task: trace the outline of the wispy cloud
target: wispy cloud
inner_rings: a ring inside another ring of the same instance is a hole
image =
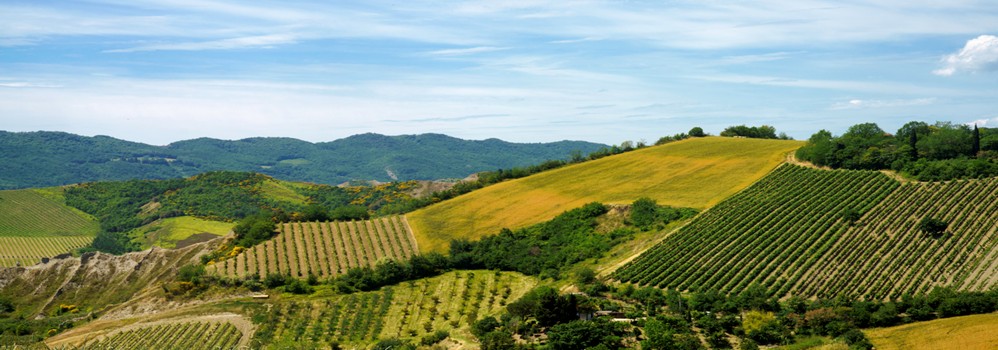
[[[434,117],[426,118],[404,119],[385,119],[386,122],[399,123],[415,123],[438,122],[443,122],[464,121],[471,120],[488,119],[506,117],[510,117],[510,114],[499,113],[501,114],[483,114],[454,117]]]
[[[190,51],[213,50],[223,50],[249,48],[271,48],[277,45],[290,44],[297,42],[296,36],[290,35],[279,34],[275,35],[268,35],[244,37],[200,42],[194,42],[163,44],[158,44],[139,46],[131,48],[107,50],[104,52],[113,53],[122,53],[146,51]]]
[[[794,88],[822,89],[858,92],[879,93],[889,91],[893,93],[931,95],[959,95],[966,94],[966,91],[945,88],[916,86],[900,82],[882,81],[843,80],[821,79],[810,79],[786,77],[728,74],[728,75],[697,76],[690,78],[708,81],[741,84],[776,86]]]
[[[878,108],[904,107],[911,106],[920,106],[932,104],[936,101],[936,98],[920,98],[916,99],[906,99],[884,100],[879,100],[875,99],[871,100],[853,99],[843,102],[839,102],[832,105],[831,109],[834,110],[855,109]]]
[[[510,48],[506,47],[482,46],[467,48],[457,49],[451,49],[437,50],[424,53],[429,56],[459,56],[498,51],[508,50]]]
[[[954,54],[948,55],[943,59],[944,67],[933,71],[934,74],[941,76],[950,76],[958,72],[970,72],[993,71],[998,70],[998,37],[991,35],[982,35],[974,39],[969,40],[959,52]]]
[[[0,82],[0,87],[11,88],[58,88],[63,87],[62,85],[52,84],[44,84],[25,82]]]

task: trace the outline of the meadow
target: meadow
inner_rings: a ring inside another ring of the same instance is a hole
[[[893,327],[867,330],[866,334],[877,349],[884,350],[960,349],[965,350],[982,350],[998,348],[998,314],[992,313],[934,320]]]

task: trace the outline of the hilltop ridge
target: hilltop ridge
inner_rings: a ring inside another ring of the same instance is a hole
[[[606,145],[581,141],[563,141],[548,143],[513,143],[494,139],[480,140],[465,140],[439,134],[389,136],[367,133],[327,142],[316,143],[285,137],[258,137],[235,140],[203,138],[173,142],[165,146],[155,146],[103,136],[86,137],[63,132],[0,132],[0,189],[56,186],[82,182],[136,179],[163,179],[189,176],[211,170],[226,170],[258,172],[284,180],[331,184],[337,184],[352,180],[430,180],[465,177],[475,172],[530,165],[553,159],[567,159],[572,152],[590,153]]]

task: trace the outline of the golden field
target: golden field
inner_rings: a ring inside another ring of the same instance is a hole
[[[740,138],[708,137],[691,139],[643,149],[564,167],[523,178],[499,183],[411,213],[406,216],[422,251],[445,251],[453,238],[474,239],[497,232],[504,227],[516,229],[548,220],[563,212],[593,201],[606,203],[625,204],[643,196],[657,200],[659,204],[702,209],[707,208],[753,183],[784,161],[787,153],[803,145],[801,141],[769,140]]]
[[[877,349],[885,350],[898,349],[912,350],[923,349],[952,349],[971,350],[998,349],[998,313],[966,316],[934,320],[893,327],[868,330],[864,332]]]

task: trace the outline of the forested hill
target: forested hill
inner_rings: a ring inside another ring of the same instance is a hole
[[[336,184],[351,180],[421,180],[465,177],[476,172],[536,164],[551,159],[567,159],[576,150],[586,155],[606,145],[577,141],[565,141],[550,143],[512,143],[494,139],[478,141],[460,139],[438,134],[387,136],[368,133],[328,142],[315,143],[289,138],[252,138],[234,141],[205,138],[176,142],[166,146],[156,146],[126,141],[105,136],[86,137],[62,132],[0,132],[0,189],[52,186],[91,181],[138,179],[160,179],[182,177],[213,170],[253,171],[286,180]]]

